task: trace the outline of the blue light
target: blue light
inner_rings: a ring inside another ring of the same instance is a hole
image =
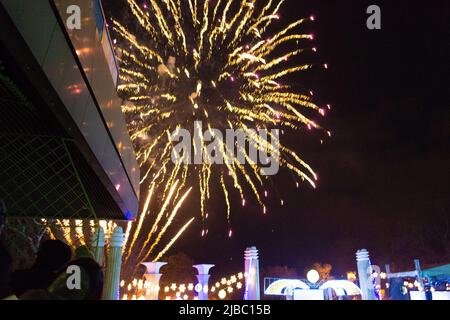
[[[125,216],[126,220],[130,220],[133,215],[131,211],[127,210],[125,214]]]

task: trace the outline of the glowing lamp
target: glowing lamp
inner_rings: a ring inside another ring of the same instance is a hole
[[[311,283],[313,284],[318,282],[320,278],[320,276],[318,272],[316,270],[312,269],[313,270],[308,271],[307,276],[307,280]]]
[[[195,292],[200,293],[202,291],[203,287],[199,282],[198,284],[196,284],[194,288]]]
[[[221,300],[225,299],[226,295],[226,291],[225,290],[221,290],[218,295],[220,299],[223,299]]]

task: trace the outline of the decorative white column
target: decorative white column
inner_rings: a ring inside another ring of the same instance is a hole
[[[145,276],[147,283],[146,294],[145,296],[146,300],[158,300],[159,296],[160,287],[159,287],[161,275],[160,268],[168,263],[164,262],[146,262],[144,263],[140,263],[146,267],[146,271]]]
[[[372,272],[373,272],[370,260],[369,253],[366,249],[361,249],[356,252],[356,256],[358,273],[359,282],[363,300],[375,300],[375,292],[374,287],[372,281]]]
[[[255,247],[251,247],[246,249],[244,254],[245,264],[245,273],[246,277],[245,282],[245,287],[244,300],[260,300],[260,289],[259,266],[259,260],[258,251]]]
[[[116,227],[111,235],[109,239],[109,249],[106,268],[105,279],[103,294],[103,300],[119,300],[119,296],[120,276],[122,260],[122,250],[124,239],[124,235],[122,227]]]
[[[201,264],[199,265],[194,265],[193,267],[197,269],[198,273],[197,277],[198,283],[196,286],[197,287],[196,291],[198,291],[198,300],[208,300],[209,286],[209,280],[210,276],[209,273],[210,269],[214,267],[216,265],[208,264]]]
[[[98,226],[95,231],[92,238],[91,242],[92,252],[94,256],[94,258],[100,266],[103,266],[104,249],[105,243],[105,236],[104,231],[102,227]]]

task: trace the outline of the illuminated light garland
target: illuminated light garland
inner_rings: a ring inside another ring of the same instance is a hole
[[[188,298],[196,300],[194,294],[203,290],[204,288],[198,282],[194,287],[194,283],[180,283],[182,284],[173,283],[169,286],[164,287],[163,291],[166,295],[164,296],[171,299],[182,298],[186,301],[185,297],[187,294]],[[225,294],[234,292],[234,290],[242,290],[244,286],[242,282],[246,277],[245,273],[240,272],[227,278],[221,278],[221,282],[217,282],[208,289],[210,293],[220,295],[221,291],[225,291]],[[148,287],[147,281],[135,278],[126,286],[125,280],[121,280],[120,285],[121,289],[127,287],[127,291],[129,292],[134,290],[133,295],[137,296],[136,300],[145,295],[145,292]],[[128,300],[130,296],[130,292],[123,295],[123,300]],[[176,295],[171,297],[170,292],[174,293]]]

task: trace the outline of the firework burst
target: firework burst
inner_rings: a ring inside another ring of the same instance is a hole
[[[314,36],[301,32],[301,26],[312,21],[313,17],[301,19],[281,28],[279,26],[279,11],[284,1],[230,0],[149,0],[144,6],[133,0],[127,0],[132,19],[112,19],[110,26],[117,40],[116,47],[120,70],[120,81],[119,90],[125,101],[123,109],[142,170],[142,184],[158,190],[158,199],[162,206],[156,219],[163,215],[167,204],[185,200],[186,194],[180,191],[191,185],[199,191],[199,206],[202,218],[206,220],[208,216],[208,204],[212,198],[212,183],[216,180],[227,206],[227,216],[230,221],[232,196],[237,194],[245,205],[247,191],[252,194],[265,214],[266,208],[262,194],[267,178],[261,172],[259,164],[249,161],[244,165],[225,141],[219,141],[216,151],[226,160],[224,165],[216,165],[207,160],[203,164],[191,165],[181,161],[175,162],[170,158],[174,146],[171,137],[176,130],[185,129],[194,135],[194,122],[202,122],[207,132],[214,136],[213,129],[230,130],[240,129],[247,133],[247,143],[274,156],[279,166],[290,171],[297,177],[310,183],[314,188],[317,176],[310,166],[294,151],[277,140],[276,149],[268,140],[254,134],[254,129],[321,129],[308,115],[315,114],[323,117],[325,110],[314,103],[311,93],[299,92],[283,81],[289,76],[310,69],[313,65],[302,63],[293,65],[287,61],[294,57],[298,58],[308,51],[316,52],[315,48],[308,48]],[[204,152],[207,148],[207,142],[202,140],[199,148]],[[251,157],[248,151],[240,150],[248,161]],[[272,24],[280,31],[272,33]],[[179,206],[175,205],[174,213],[178,211]]]

